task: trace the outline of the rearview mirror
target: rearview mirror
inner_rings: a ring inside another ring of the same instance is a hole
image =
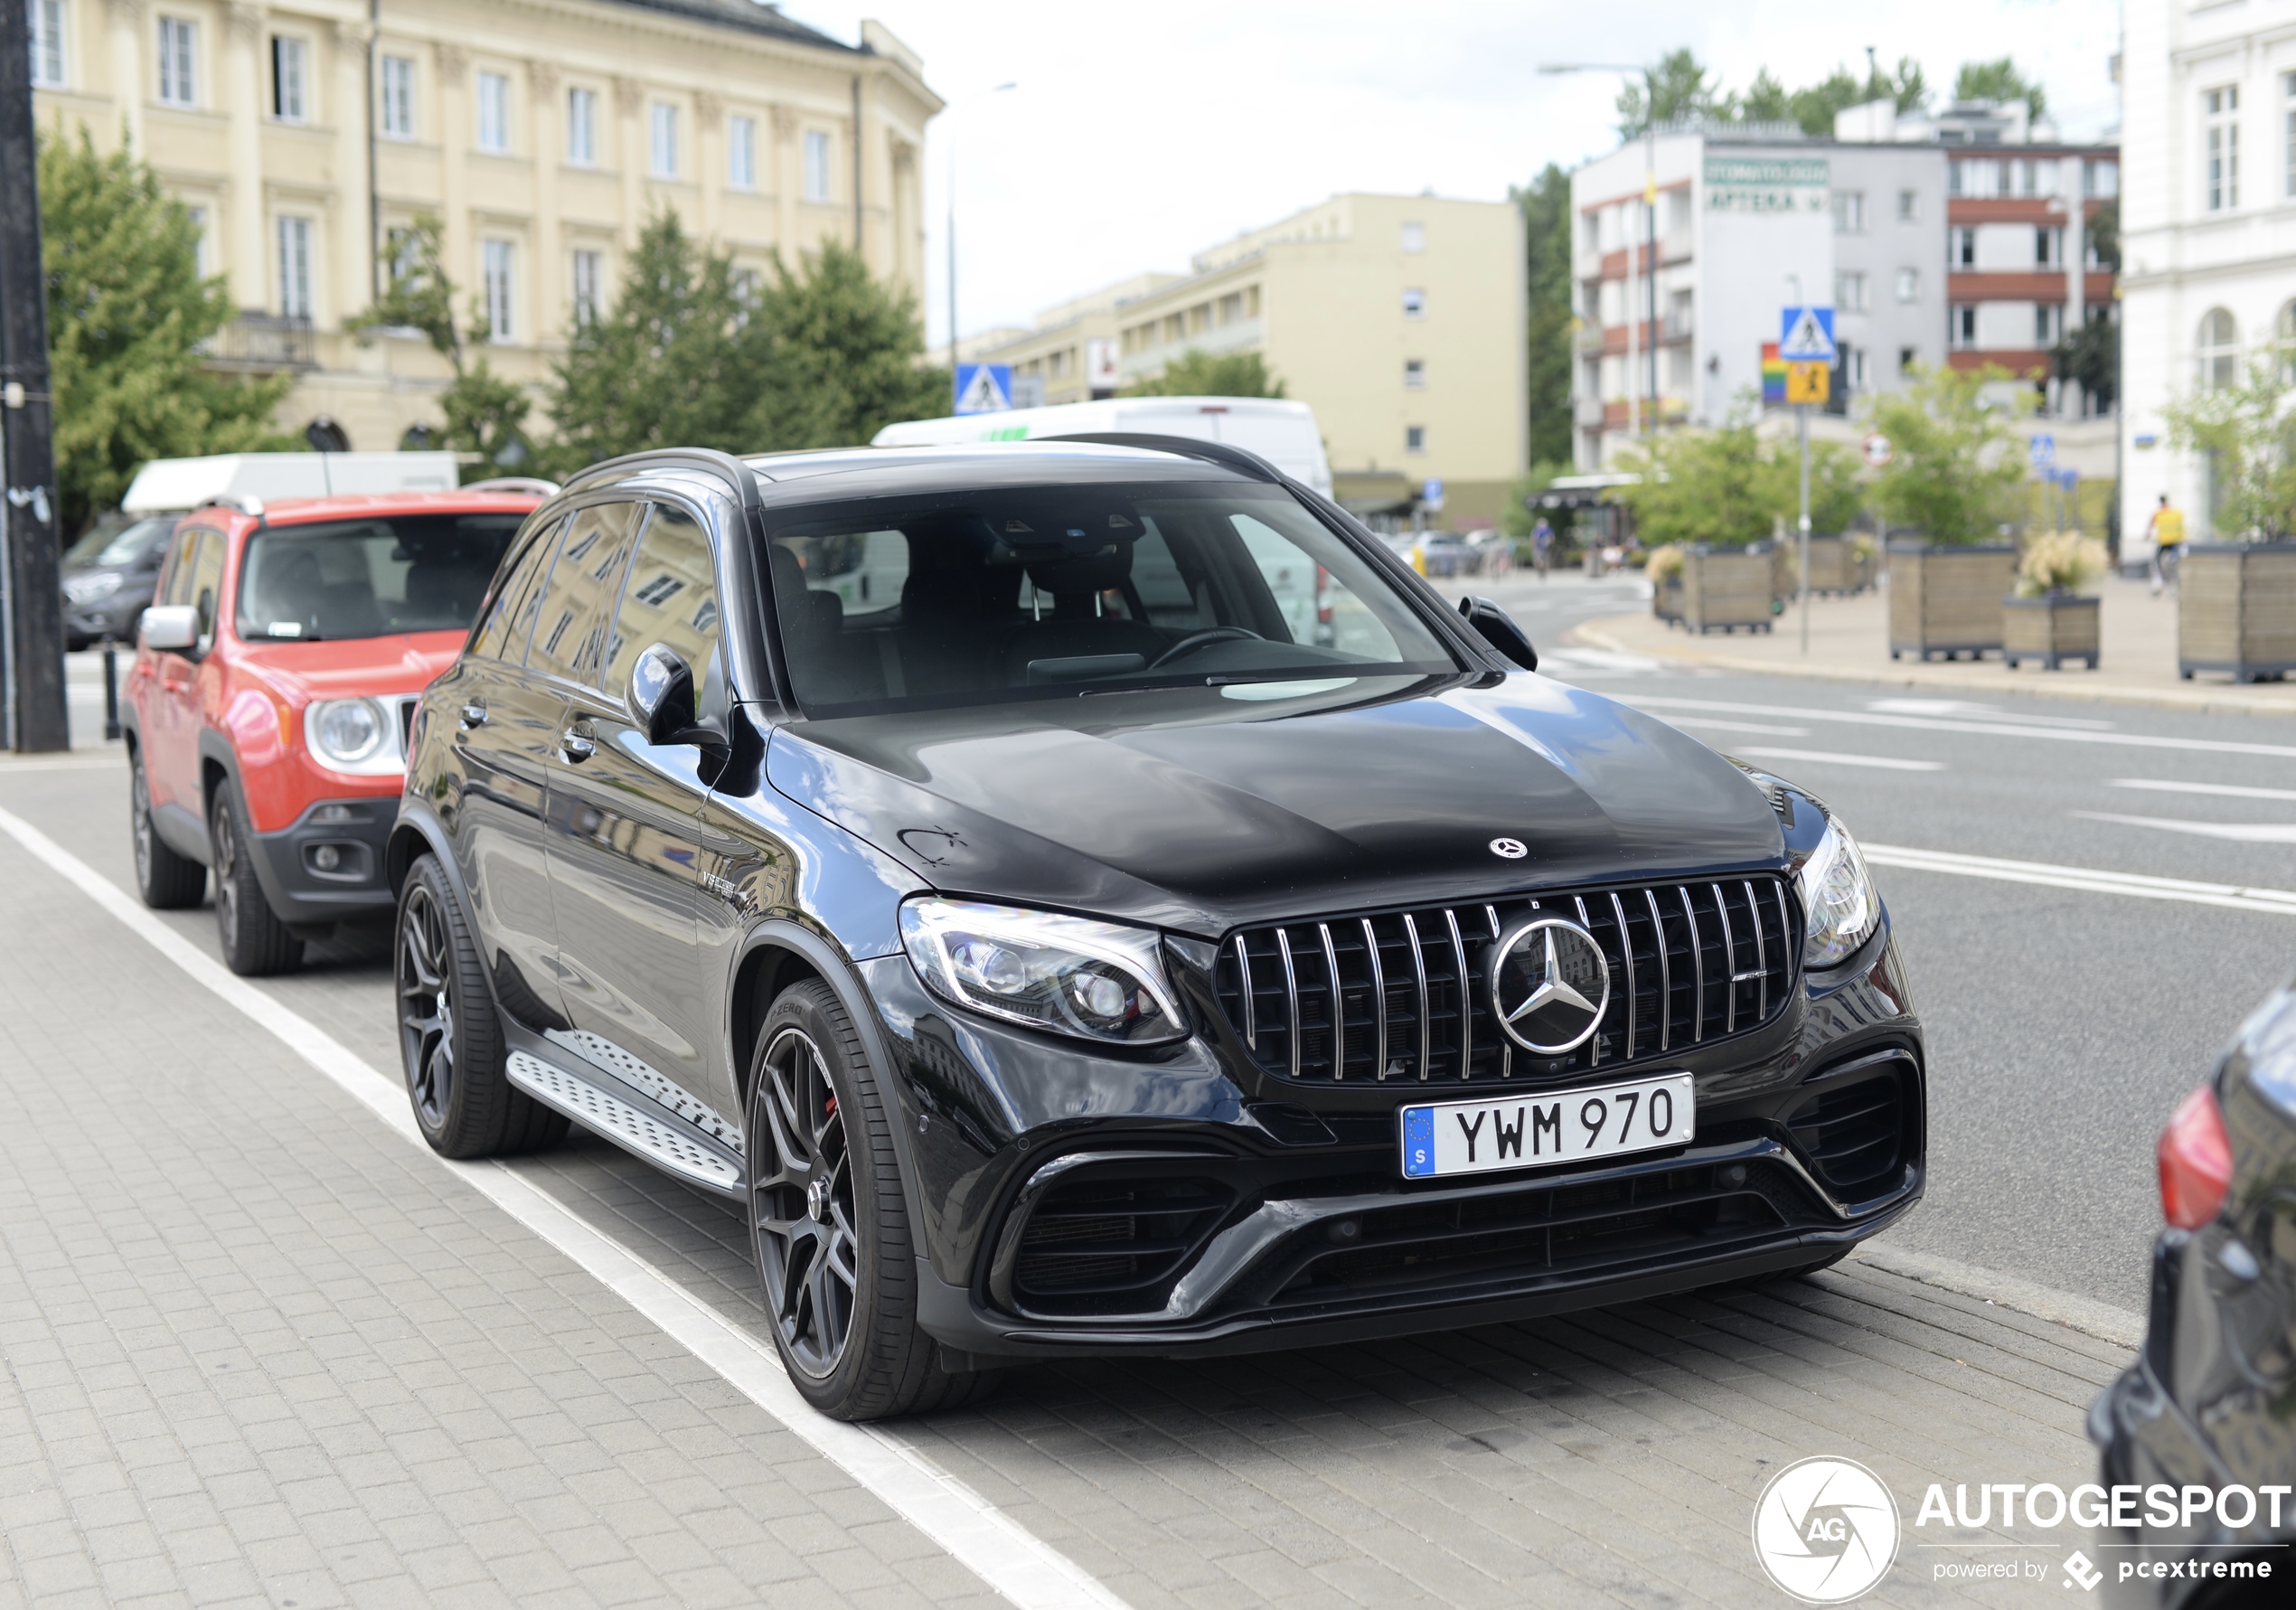
[[[1502,607],[1489,598],[1469,598],[1461,599],[1459,612],[1489,645],[1526,670],[1537,671],[1539,663],[1537,653],[1525,634]]]
[[[198,642],[199,624],[197,607],[189,604],[147,607],[140,618],[140,634],[143,645],[155,651],[183,652],[192,649]]]
[[[643,650],[633,665],[628,698],[633,716],[650,744],[658,746],[685,744],[720,751],[729,746],[724,735],[699,722],[696,713],[694,681],[691,667],[674,650],[660,643]]]

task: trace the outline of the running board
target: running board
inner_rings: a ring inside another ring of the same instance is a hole
[[[739,1197],[743,1189],[742,1169],[730,1158],[582,1078],[522,1050],[512,1050],[507,1056],[506,1071],[512,1082],[526,1093],[644,1160],[681,1179],[722,1196]]]

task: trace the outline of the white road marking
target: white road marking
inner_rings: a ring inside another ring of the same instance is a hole
[[[2110,780],[2108,786],[2123,788],[2264,800],[2296,801],[2296,790],[2281,789],[2163,779],[2124,778]]]
[[[2082,811],[2069,813],[2074,817],[2138,826],[2239,843],[2296,843],[2296,824],[2228,824]]]
[[[890,1429],[835,1421],[812,1409],[789,1381],[775,1351],[699,1301],[648,1262],[596,1230],[523,1176],[497,1163],[457,1163],[440,1157],[421,1139],[400,1080],[387,1077],[303,1016],[240,978],[164,924],[131,897],[24,820],[0,809],[0,829],[205,988],[268,1031],[439,1166],[451,1172],[619,1296],[1021,1610],[1127,1610],[1126,1602]]]
[[[1966,701],[1911,698],[1895,698],[1866,701],[1865,709],[1872,711],[1920,716],[1958,717],[1962,719],[2012,720],[2025,724],[2101,730],[2113,730],[2115,723],[2103,720],[2044,716],[2028,714],[2008,715],[1996,706]]]
[[[1870,864],[2141,898],[2202,904],[2228,909],[2296,917],[2296,891],[2254,886],[2236,886],[1971,855],[1860,842],[1865,858]]]
[[[1764,724],[1712,717],[1674,716],[1660,718],[1679,728],[1695,728],[1774,736],[1800,738],[1809,736],[1808,728]]]
[[[44,760],[24,760],[0,759],[0,777],[33,772],[89,771],[109,769],[126,770],[125,756],[122,752],[85,758]]]
[[[2047,726],[2015,719],[1992,721],[1941,719],[1915,716],[1647,695],[1638,692],[1623,701],[1651,708],[1653,714],[1671,708],[1913,730],[2189,751],[2250,755],[2280,758],[2296,758],[2296,746],[2180,738]]]
[[[1910,771],[1941,771],[1946,769],[1945,763],[1849,753],[1772,748],[1739,747],[1734,752],[1746,757]]]

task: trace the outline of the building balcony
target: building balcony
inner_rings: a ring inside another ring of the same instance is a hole
[[[251,372],[315,370],[319,367],[314,327],[310,318],[243,312],[206,344],[206,362],[211,368]]]

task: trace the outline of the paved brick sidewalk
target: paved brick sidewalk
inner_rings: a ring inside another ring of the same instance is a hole
[[[956,1603],[983,1590],[921,1537],[536,1238],[422,1156],[3,838],[0,843],[0,1604],[151,1602]],[[1857,1457],[1881,1473],[1904,1505],[1909,1541],[1877,1604],[2064,1604],[2055,1568],[2086,1535],[1911,1530],[1926,1483],[2090,1480],[2084,1410],[2126,1355],[2122,1345],[1859,1264],[1806,1281],[1704,1294],[1548,1323],[1244,1360],[1035,1368],[976,1408],[906,1427],[912,1443],[1136,1605],[1778,1605],[1747,1544],[1753,1500],[1772,1471],[1814,1453]],[[580,1139],[518,1172],[729,1320],[754,1332],[760,1316],[739,1218],[594,1140]],[[380,950],[345,946],[266,989],[383,1069],[391,1068],[388,972]],[[0,762],[0,800],[124,883],[124,786],[113,770],[11,775]],[[2050,1542],[2045,1583],[1936,1586],[1930,1577],[1943,1542]],[[212,946],[205,911],[168,918],[187,937]]]

